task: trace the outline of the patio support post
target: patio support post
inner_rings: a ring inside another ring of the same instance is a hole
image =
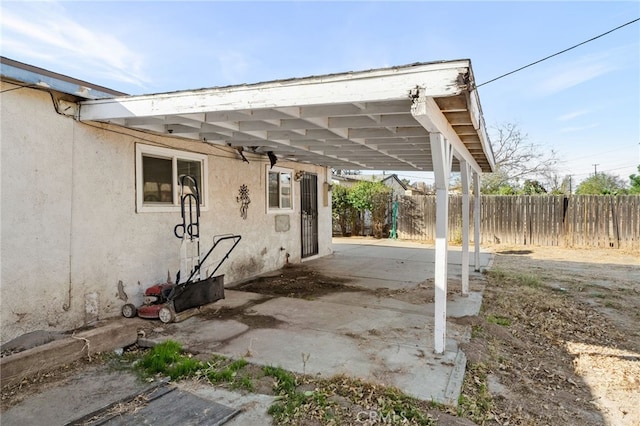
[[[435,288],[434,348],[434,352],[438,354],[444,353],[446,344],[446,321],[447,287],[448,223],[448,193],[453,151],[451,144],[439,133],[430,133],[430,140],[435,179],[436,195],[436,228],[435,251],[435,274],[434,278]]]
[[[469,176],[471,172],[470,167],[465,160],[460,160],[461,181],[462,189],[462,248],[461,271],[461,277],[462,281],[461,290],[462,295],[468,296],[469,292],[469,244],[470,214],[469,183],[470,185]]]
[[[480,245],[481,207],[480,184],[480,174],[476,172],[473,175],[474,208],[474,229],[475,267],[475,271],[478,272],[480,271]]]

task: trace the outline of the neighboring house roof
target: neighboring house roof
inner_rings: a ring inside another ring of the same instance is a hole
[[[404,190],[406,190],[408,187],[403,181],[398,178],[396,174],[391,174],[393,175],[389,175],[383,179],[382,178],[382,182],[387,182],[392,180]]]
[[[392,185],[392,181],[398,185],[404,190],[408,189],[408,186],[401,180],[400,180],[396,174],[372,175],[333,175],[331,180],[347,182],[368,181],[379,181],[386,184],[390,186]]]
[[[7,58],[0,56],[0,74],[3,79],[10,80],[31,86],[54,90],[63,93],[75,96],[81,99],[97,99],[112,98],[118,96],[125,96],[125,93],[117,91],[50,71]]]
[[[388,68],[251,84],[87,101],[80,103],[80,120],[108,122],[135,129],[176,136],[206,143],[240,147],[258,152],[271,152],[282,158],[340,169],[434,171],[429,134],[440,133],[451,144],[457,158],[464,159],[475,172],[491,172],[494,166],[494,157],[488,139],[470,61],[457,60],[414,64]],[[459,161],[453,159],[453,170],[459,170]]]

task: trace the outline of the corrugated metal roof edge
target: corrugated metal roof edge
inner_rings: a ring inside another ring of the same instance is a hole
[[[35,86],[54,90],[71,95],[86,99],[98,99],[111,98],[121,96],[129,96],[126,93],[113,90],[108,88],[44,69],[8,58],[0,55],[0,73],[2,77]]]

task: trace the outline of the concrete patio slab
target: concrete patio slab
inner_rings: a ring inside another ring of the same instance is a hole
[[[168,325],[164,333],[155,337],[159,341],[170,338],[202,353],[212,352],[233,357],[242,357],[256,364],[278,366],[294,372],[329,377],[341,374],[394,386],[413,396],[451,405],[456,405],[464,374],[466,359],[458,344],[470,337],[470,329],[450,323],[447,327],[447,341],[445,354],[434,355],[433,338],[434,303],[412,303],[355,290],[332,293],[315,300],[268,296],[227,289],[226,299],[207,308],[209,310],[225,307],[244,308],[244,318],[255,316],[272,318],[275,325],[268,327],[248,327],[239,320],[208,320],[203,317],[194,317],[184,322]],[[354,239],[337,239],[333,255],[305,262],[305,266],[326,276],[349,279],[349,284],[366,289],[384,288],[393,290],[413,288],[433,277],[434,248],[428,245],[388,240]],[[449,318],[478,314],[482,300],[482,292],[474,291],[467,296],[450,295],[447,307]],[[460,276],[460,252],[453,249],[449,257],[449,272],[453,281]],[[491,253],[481,253],[481,267],[486,268],[491,260]],[[470,275],[476,282],[483,279],[471,266]]]
[[[349,285],[361,286],[372,289],[379,288],[400,289],[414,286],[429,279],[433,279],[434,273],[435,251],[434,245],[414,242],[383,239],[359,238],[334,238],[333,255],[305,262],[319,272],[329,276],[346,277],[350,279]],[[448,273],[451,279],[460,279],[461,275],[462,255],[461,247],[450,246],[448,254]],[[488,268],[493,254],[485,251],[480,251],[480,269]],[[475,272],[475,267],[473,259],[473,253],[470,253],[470,262],[469,271],[471,277]]]

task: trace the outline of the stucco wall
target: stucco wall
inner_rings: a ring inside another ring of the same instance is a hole
[[[301,262],[299,183],[294,181],[294,211],[277,213],[289,216],[290,230],[276,230],[276,214],[266,212],[266,170],[269,160],[264,156],[246,154],[251,163],[242,162],[230,148],[130,131],[124,128],[96,123],[81,123],[55,112],[50,94],[37,90],[24,88],[3,93],[1,105],[2,179],[2,212],[1,341],[5,342],[21,334],[38,329],[70,330],[96,320],[118,315],[123,302],[118,298],[117,281],[122,281],[130,301],[139,305],[144,289],[149,285],[166,281],[168,274],[174,279],[179,266],[180,241],[173,234],[173,227],[181,221],[179,212],[161,213],[136,213],[135,146],[140,143],[208,154],[208,209],[201,214],[201,251],[209,250],[214,235],[234,233],[242,236],[241,242],[217,274],[225,274],[226,284],[283,266],[289,253],[289,263]],[[323,185],[329,178],[327,168],[279,161],[278,166],[317,174],[319,207],[319,256],[331,254],[331,202],[323,203]],[[247,185],[251,199],[246,220],[241,218],[237,196],[241,184]],[[216,251],[212,255],[213,264],[225,253]],[[3,90],[13,86],[3,83]]]

